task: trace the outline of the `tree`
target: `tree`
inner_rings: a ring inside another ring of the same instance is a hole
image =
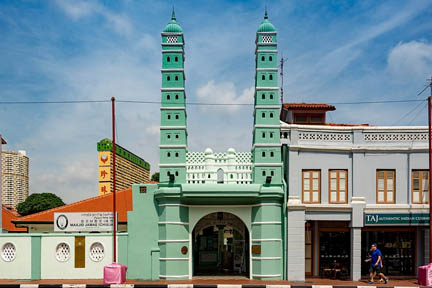
[[[18,204],[17,209],[18,213],[24,216],[27,215],[32,214],[50,209],[61,206],[65,204],[60,197],[52,193],[34,193],[29,196],[24,202]]]
[[[159,182],[160,177],[160,173],[159,172],[155,172],[151,177],[151,181],[154,181]]]

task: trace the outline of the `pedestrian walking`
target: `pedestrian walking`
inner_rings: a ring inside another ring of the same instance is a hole
[[[370,275],[370,279],[368,283],[369,284],[370,284],[374,283],[374,279],[375,275],[379,275],[381,281],[382,279],[386,285],[388,282],[388,277],[385,276],[382,272],[383,264],[382,259],[382,255],[381,251],[377,248],[376,244],[372,244],[370,250],[370,258],[366,259],[365,262],[370,262],[370,270],[369,268]]]

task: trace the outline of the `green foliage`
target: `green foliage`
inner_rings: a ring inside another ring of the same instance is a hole
[[[151,177],[151,181],[154,181],[159,182],[160,177],[160,173],[159,172],[155,172]]]
[[[57,207],[64,205],[66,204],[56,195],[52,193],[36,193],[31,195],[23,202],[18,204],[17,209],[18,213],[24,216],[27,215],[36,213]]]

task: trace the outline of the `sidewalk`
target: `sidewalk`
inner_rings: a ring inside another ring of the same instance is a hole
[[[267,285],[287,286],[304,288],[313,286],[317,288],[320,286],[326,286],[326,288],[337,287],[341,288],[346,287],[359,287],[363,286],[374,287],[419,287],[417,279],[401,280],[390,280],[388,284],[377,282],[373,284],[367,284],[367,281],[351,281],[311,278],[303,282],[285,281],[269,281],[242,279],[232,279],[223,278],[219,279],[198,279],[179,281],[155,281],[133,280],[127,280],[124,286],[129,287],[133,286],[138,287],[164,288],[174,284],[178,288],[218,288],[219,285],[228,285],[232,287],[219,287],[222,288],[250,288],[254,287],[266,288]],[[77,279],[69,280],[61,279],[55,280],[40,280],[36,281],[22,280],[0,280],[0,287],[24,287],[33,284],[32,287],[75,287],[109,287],[109,285],[104,285],[102,279]]]

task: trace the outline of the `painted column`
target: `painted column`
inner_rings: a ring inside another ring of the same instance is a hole
[[[429,251],[430,247],[429,236],[429,229],[425,229],[424,232],[425,249],[424,250],[425,260],[424,265],[431,263],[430,259],[429,258]]]
[[[287,237],[288,241],[287,256],[287,280],[292,281],[305,281],[305,208],[297,196],[290,196],[288,202],[288,226]]]
[[[41,236],[33,236],[32,234],[31,239],[31,280],[40,280],[41,278],[41,264],[42,266],[41,259]]]
[[[364,197],[354,197],[353,195],[351,203],[352,207],[351,234],[351,280],[358,281],[361,277],[361,267],[362,263],[361,254],[361,230],[364,225],[364,210],[366,203]]]
[[[184,39],[182,29],[177,23],[174,11],[173,10],[171,20],[162,33],[162,80],[161,99],[160,154],[160,183],[167,183],[171,180],[169,175],[174,175],[174,183],[186,183],[186,155],[187,149],[186,110],[185,78],[184,67]]]
[[[189,247],[189,214],[188,207],[182,205],[175,201],[171,201],[167,202],[159,203],[159,224],[160,270],[160,279],[173,280],[185,280],[189,279],[189,253],[192,253],[192,247]]]
[[[283,276],[282,269],[283,265],[282,232],[281,204],[277,202],[266,202],[253,207],[252,210],[252,245],[259,245],[261,252],[254,254],[252,250],[252,278],[260,280],[281,280]]]

